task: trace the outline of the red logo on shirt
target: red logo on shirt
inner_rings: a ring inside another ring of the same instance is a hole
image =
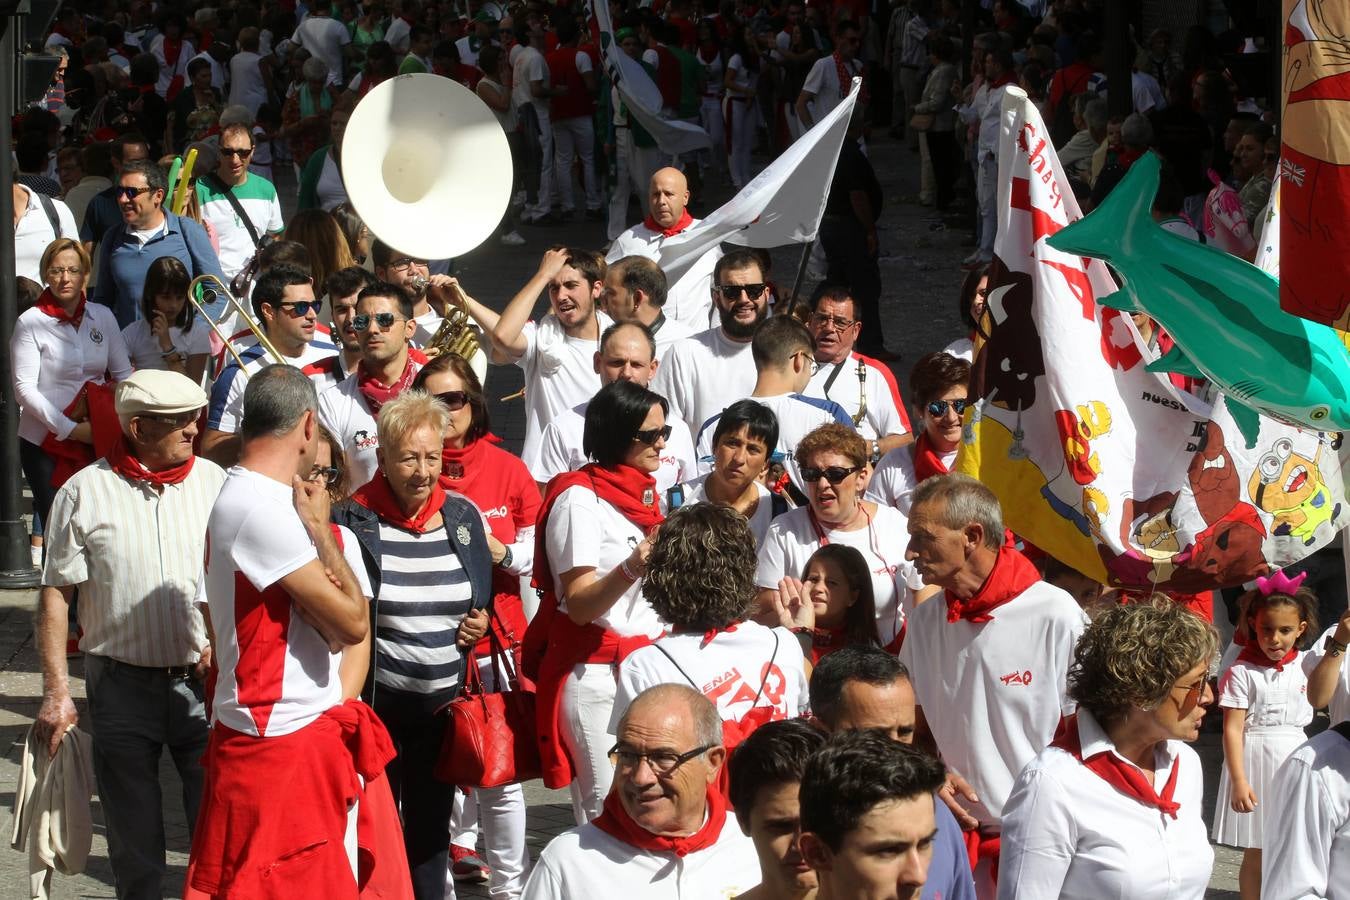
[[[1019,672],[1015,671],[1000,677],[1000,681],[1005,685],[1014,685],[1027,686],[1031,684],[1033,676],[1030,670]]]

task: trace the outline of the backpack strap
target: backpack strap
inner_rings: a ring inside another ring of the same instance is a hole
[[[51,199],[47,195],[35,190],[30,189],[35,196],[37,196],[47,218],[53,233],[53,240],[61,238],[61,231],[59,217],[54,204]]]

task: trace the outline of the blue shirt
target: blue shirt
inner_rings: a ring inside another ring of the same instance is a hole
[[[143,245],[133,234],[125,221],[108,229],[99,246],[98,282],[92,299],[111,308],[122,328],[141,318],[141,303],[146,271],[157,258],[169,256],[179,259],[187,269],[190,279],[205,274],[213,274],[225,281],[217,256],[203,227],[195,221],[165,212],[166,227]],[[208,310],[214,319],[224,310],[225,298],[219,298]]]
[[[940,797],[934,794],[935,814],[938,833],[933,845],[933,852],[928,871],[928,878],[921,892],[921,900],[975,900],[976,896],[968,853],[962,831],[954,816]]]

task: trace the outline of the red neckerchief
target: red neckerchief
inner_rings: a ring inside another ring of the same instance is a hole
[[[830,543],[827,532],[818,519],[813,508],[807,505],[809,520],[817,537],[819,545],[823,547]],[[866,520],[869,533],[869,544],[871,541],[872,517],[859,500],[858,509]],[[834,526],[830,530],[841,526]],[[878,551],[877,556],[882,556]]]
[[[1041,579],[1036,567],[1017,551],[1006,544],[999,549],[994,566],[984,583],[973,597],[963,601],[955,598],[948,592],[944,592],[948,610],[947,617],[948,622],[955,622],[961,618],[978,625],[992,620],[991,612],[1012,600]]]
[[[700,645],[700,649],[705,647],[721,633],[730,633],[735,631],[740,623],[734,622],[722,628],[713,627],[704,631]]]
[[[988,90],[992,92],[1015,81],[1015,73],[1008,72],[1001,75],[997,80],[990,82]]]
[[[439,483],[433,483],[428,500],[418,512],[410,518],[404,514],[384,473],[379,470],[371,481],[352,494],[352,500],[376,513],[381,519],[391,525],[420,534],[427,530],[427,523],[439,513],[445,501],[445,492]]]
[[[921,482],[933,476],[947,474],[949,470],[933,446],[926,429],[924,429],[914,443],[913,457],[916,482]]]
[[[439,480],[443,488],[463,493],[467,490],[477,469],[477,464],[481,459],[486,443],[496,440],[493,436],[488,435],[482,439],[476,440],[461,448],[455,448],[445,444],[442,450],[442,473]],[[452,472],[458,472],[452,478]]]
[[[1117,152],[1116,157],[1117,162],[1123,170],[1128,170],[1133,163],[1143,155],[1144,150],[1131,148],[1127,146],[1122,146],[1121,150]]]
[[[387,386],[373,376],[367,374],[363,366],[357,367],[357,387],[370,409],[372,416],[377,417],[382,406],[395,398],[410,387],[418,371],[410,355],[406,361],[402,375],[391,385]]]
[[[42,292],[35,305],[42,313],[62,323],[68,323],[78,330],[86,308],[86,298],[83,292],[73,314],[67,314],[52,294],[49,287]]]
[[[649,229],[660,234],[664,237],[671,237],[681,232],[689,226],[692,222],[692,217],[686,208],[682,213],[680,218],[674,225],[669,228],[664,228],[657,223],[650,215],[644,218],[643,224]]]
[[[106,457],[112,469],[129,480],[141,481],[160,486],[178,484],[185,480],[192,470],[196,456],[189,456],[187,460],[176,466],[157,471],[147,470],[132,453],[124,437],[119,438]]]
[[[839,84],[839,95],[840,99],[846,98],[850,90],[852,78],[856,75],[849,68],[838,52],[834,52],[832,57],[836,67],[837,77]],[[860,86],[859,103],[865,105],[869,102],[865,76]],[[863,71],[860,67],[857,76],[862,76]]]
[[[634,821],[623,807],[616,790],[612,790],[605,798],[602,814],[592,821],[597,828],[614,838],[640,850],[652,852],[670,852],[681,858],[713,846],[721,834],[726,818],[726,800],[723,794],[710,785],[707,791],[707,820],[699,831],[690,836],[676,837],[655,835]]]
[[[1177,782],[1181,758],[1174,760],[1169,778],[1160,795],[1155,791],[1139,769],[1125,762],[1109,750],[1098,753],[1087,759],[1083,758],[1077,718],[1075,714],[1062,719],[1051,745],[1067,752],[1121,793],[1122,793],[1175,819],[1181,805],[1173,800]]]
[[[1270,659],[1268,655],[1253,643],[1247,643],[1238,656],[1238,660],[1260,668],[1273,668],[1278,672],[1283,672],[1285,666],[1294,661],[1298,655],[1298,647],[1292,647],[1283,658],[1277,661]]]
[[[171,72],[176,66],[182,47],[182,38],[173,39],[165,37],[162,43],[162,50],[167,65]]]
[[[845,630],[842,626],[837,628],[813,628],[812,633],[812,643],[811,652],[813,665],[817,664],[825,655],[841,648],[846,644]]]

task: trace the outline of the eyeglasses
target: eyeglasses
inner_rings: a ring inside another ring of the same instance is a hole
[[[444,403],[451,411],[457,411],[463,408],[469,401],[469,396],[466,391],[458,390],[440,393],[435,395],[437,399]],[[388,314],[378,314],[381,315],[390,315]]]
[[[832,466],[826,468],[802,467],[799,472],[805,484],[810,485],[817,483],[822,476],[832,485],[837,485],[850,476],[861,471],[863,466],[844,467],[840,466]]]
[[[818,313],[814,313],[811,317],[811,322],[818,326],[827,327],[831,327],[835,330],[841,332],[856,324],[857,320],[847,319],[839,316],[835,316]]]
[[[1207,676],[1191,685],[1174,685],[1171,690],[1185,690],[1186,692],[1179,706],[1183,714],[1188,713],[1198,705],[1204,693],[1209,688],[1209,678]]]
[[[227,148],[221,147],[218,152],[225,157],[238,157],[242,158],[250,156],[253,152],[253,148]]]
[[[668,440],[672,432],[672,425],[666,425],[658,428],[639,430],[635,433],[633,440],[650,446],[655,444],[659,440]]]
[[[743,293],[751,300],[757,300],[763,295],[768,286],[763,283],[741,285],[729,284],[721,284],[714,286],[725,300],[735,300]]]
[[[392,271],[405,271],[413,266],[417,266],[423,268],[427,268],[428,264],[426,260],[407,258],[401,258],[390,262],[388,268]]]
[[[115,190],[115,195],[119,197],[123,196],[133,200],[143,193],[149,193],[154,190],[149,187],[142,187],[126,186],[118,185]]]
[[[352,326],[356,331],[361,332],[368,330],[373,322],[382,330],[389,330],[400,318],[390,311],[373,314],[357,314],[352,321]]]
[[[72,266],[62,267],[56,266],[45,270],[49,281],[57,278],[64,274],[74,277],[78,277],[83,271],[81,267],[77,266]]]
[[[962,415],[971,404],[970,400],[963,398],[948,400],[935,400],[927,404],[927,411],[932,415],[936,417],[940,417],[945,415],[949,407],[958,415]]]
[[[802,350],[793,354],[791,358],[795,360],[798,356],[805,357],[809,369],[812,376],[814,376],[818,370],[819,366],[809,351]]]
[[[339,469],[334,466],[322,467],[314,464],[306,480],[312,482],[322,480],[326,486],[331,487],[336,484],[341,474]]]
[[[676,753],[672,751],[664,751],[640,752],[617,743],[607,754],[610,761],[617,769],[630,770],[636,769],[644,758],[657,777],[667,777],[686,762],[706,752],[715,745],[704,745],[683,753]]]
[[[138,417],[153,421],[174,430],[185,428],[197,420],[199,416],[199,409],[174,415],[149,414]]]
[[[322,301],[318,300],[311,300],[308,301],[283,302],[277,305],[286,311],[293,318],[299,318],[307,315],[311,312],[317,315],[320,311],[322,306]]]

